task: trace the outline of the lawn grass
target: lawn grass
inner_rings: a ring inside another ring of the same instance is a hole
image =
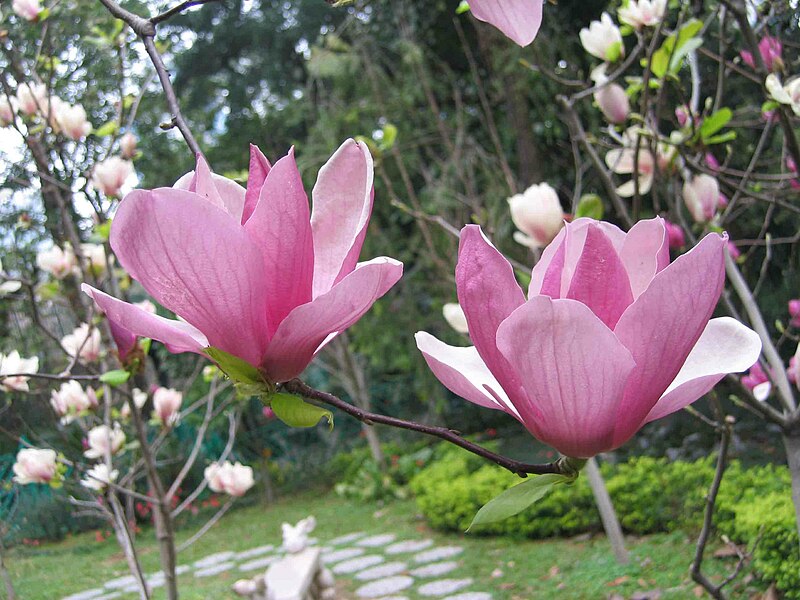
[[[491,592],[496,600],[527,600],[537,598],[557,598],[566,600],[601,599],[617,594],[627,599],[637,591],[661,589],[663,599],[694,598],[694,587],[688,576],[688,567],[694,550],[693,541],[681,533],[657,535],[628,540],[633,559],[628,566],[617,565],[605,540],[600,536],[589,539],[535,541],[520,539],[432,532],[419,517],[413,501],[399,501],[384,507],[341,499],[329,492],[319,491],[283,499],[269,506],[249,506],[230,512],[200,540],[179,555],[179,564],[188,564],[213,553],[228,550],[239,551],[270,543],[279,545],[281,522],[294,522],[310,514],[317,516],[318,524],[315,534],[323,543],[337,536],[356,531],[397,534],[398,539],[432,537],[438,545],[460,544],[466,550],[458,557],[462,567],[445,577],[473,577],[477,583],[469,589]],[[74,536],[62,542],[43,544],[37,547],[19,547],[10,551],[7,562],[22,600],[54,600],[75,592],[100,586],[107,580],[128,574],[126,563],[113,539],[97,543],[94,532]],[[195,579],[190,573],[180,577],[181,597],[187,600],[218,600],[235,597],[230,590],[231,583],[243,575],[233,570],[214,577]],[[151,529],[139,535],[139,549],[145,572],[159,571],[158,553]],[[729,566],[710,558],[708,565],[710,572],[719,576]],[[342,586],[352,598],[356,583],[344,580]],[[179,541],[192,535],[194,529],[188,528],[178,533]],[[153,598],[164,598],[163,590],[158,590]]]

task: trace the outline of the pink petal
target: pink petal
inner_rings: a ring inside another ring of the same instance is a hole
[[[514,276],[513,269],[506,259],[484,236],[478,225],[468,225],[462,229],[456,271],[456,282],[459,302],[465,314],[471,338],[481,358],[509,395],[513,396],[520,386],[517,376],[496,346],[496,334],[500,323],[525,302],[523,293]]]
[[[662,394],[677,375],[710,319],[721,293],[725,275],[724,266],[724,251],[727,238],[710,233],[693,249],[679,258],[655,276],[650,285],[624,313],[615,328],[616,335],[631,352],[637,365],[628,382],[619,412],[614,444],[619,446],[632,436],[641,426],[645,418]]]
[[[541,294],[553,297],[560,297],[560,279],[564,258],[564,245],[566,234],[566,227],[563,227],[550,244],[545,247],[541,257],[532,270],[528,293],[529,297]],[[555,260],[555,265],[551,266]]]
[[[644,422],[649,422],[663,417],[687,406],[711,390],[726,374],[743,372],[755,364],[761,352],[762,345],[758,334],[730,317],[722,317],[710,320],[700,338],[691,351],[679,373],[647,416]]]
[[[473,403],[484,407],[503,411],[519,419],[518,413],[499,383],[480,357],[475,347],[453,347],[442,342],[426,332],[418,332],[415,336],[417,344],[431,370],[443,385],[455,394]]]
[[[182,176],[173,186],[174,188],[187,190],[198,194],[216,206],[226,211],[237,219],[241,218],[245,200],[245,189],[234,181],[211,172],[209,165],[202,155],[198,155],[196,169]]]
[[[314,263],[314,251],[309,216],[309,204],[294,157],[291,149],[289,154],[277,162],[271,169],[261,189],[258,205],[243,228],[261,251],[264,266],[263,277],[267,292],[267,322],[270,335],[277,329],[279,324],[294,308],[310,301]]]
[[[506,36],[521,46],[527,46],[534,40],[541,26],[543,9],[543,0],[471,0],[469,4],[472,13],[477,19],[489,23],[497,28]]]
[[[669,240],[663,218],[657,217],[653,219],[638,221],[629,231],[624,241],[620,256],[629,277],[634,298],[637,298],[647,288],[654,276],[669,264]]]
[[[313,209],[311,220],[315,252],[315,261],[313,283],[313,297],[317,297],[330,290],[332,286],[352,271],[357,263],[368,225],[373,203],[373,167],[372,158],[366,145],[351,139],[344,142],[319,172],[317,181],[312,191]]]
[[[140,308],[117,299],[84,283],[80,288],[91,297],[113,326],[128,332],[132,336],[138,336],[150,338],[164,343],[172,353],[192,352],[200,354],[210,344],[202,332],[187,323],[175,320],[171,320],[148,312]]]
[[[110,243],[121,264],[160,304],[179,315],[205,334],[210,344],[257,365],[267,344],[266,304],[267,288],[263,276],[264,269],[260,251],[239,224],[239,220],[210,203],[197,194],[173,188],[162,188],[151,191],[135,190],[121,202],[111,228]]]
[[[613,437],[617,409],[622,398],[626,381],[635,364],[629,352],[609,329],[582,303],[571,300],[553,300],[545,296],[536,296],[514,312],[500,325],[497,335],[498,347],[515,370],[524,376],[521,380],[530,402],[542,415],[537,422],[531,423],[526,415],[532,413],[514,399],[515,405],[522,415],[526,425],[534,435],[566,456],[587,458],[614,448]]]
[[[250,158],[247,185],[244,206],[242,214],[242,224],[245,224],[252,214],[259,200],[261,189],[270,171],[271,166],[268,160],[256,145],[250,144]]]
[[[586,231],[586,238],[581,256],[575,268],[567,297],[581,302],[590,308],[609,328],[613,329],[623,312],[633,301],[630,282],[624,266],[610,240],[597,225],[591,224]]]
[[[356,322],[367,312],[374,302],[386,293],[402,276],[403,264],[390,258],[382,257],[361,264],[328,292],[308,303],[294,309],[281,323],[271,341],[264,358],[263,367],[268,376],[275,382],[286,381],[300,374],[311,361],[322,344],[331,334],[345,330]]]

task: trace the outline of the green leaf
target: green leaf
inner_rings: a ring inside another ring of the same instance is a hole
[[[461,1],[456,9],[455,14],[460,15],[470,11],[470,7],[467,1],[465,0],[461,0]]]
[[[382,128],[383,136],[379,144],[381,151],[386,151],[391,149],[394,145],[396,141],[398,131],[396,126],[390,123],[388,123]]]
[[[597,220],[602,220],[604,213],[604,208],[602,200],[597,194],[586,194],[581,197],[576,210],[575,218],[588,217]]]
[[[737,131],[728,131],[728,132],[705,139],[704,142],[707,145],[712,145],[724,143],[735,140],[737,137]]]
[[[556,474],[546,474],[528,478],[521,483],[506,490],[482,507],[475,516],[467,531],[477,526],[504,520],[521,512],[544,497],[555,485],[572,481],[572,477]]]
[[[728,124],[732,118],[733,114],[730,108],[721,108],[704,120],[700,128],[701,138],[706,139],[719,131]]]
[[[102,374],[99,378],[100,381],[114,387],[118,386],[129,380],[131,374],[128,371],[119,369],[120,370],[113,370]]]
[[[286,424],[292,427],[307,428],[316,426],[323,417],[328,420],[329,428],[333,430],[333,415],[331,411],[308,403],[297,396],[283,393],[275,393],[270,398],[270,405],[277,417]]]
[[[118,129],[118,123],[115,121],[110,121],[91,132],[97,137],[106,137],[115,133]]]
[[[220,349],[212,347],[207,347],[203,352],[214,361],[225,374],[231,379],[238,382],[263,386],[265,382],[261,374],[256,367],[237,357]]]
[[[109,238],[111,225],[112,221],[109,219],[102,223],[95,226],[94,229],[94,234],[101,240],[106,242]]]

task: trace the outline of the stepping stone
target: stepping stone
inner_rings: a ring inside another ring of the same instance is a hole
[[[363,537],[366,534],[363,532],[357,532],[338,537],[331,541],[327,544],[334,546],[346,544],[350,543],[354,541],[359,538]]]
[[[191,570],[191,567],[188,565],[178,565],[175,570],[176,576],[179,575],[183,574]]]
[[[198,569],[204,569],[230,560],[235,557],[235,553],[231,551],[227,551],[210,555],[193,563],[193,566]]]
[[[272,544],[261,546],[237,553],[235,556],[235,560],[245,560],[257,557],[270,552],[275,549],[273,545]]]
[[[468,592],[459,594],[446,597],[444,600],[492,600],[492,594],[485,592]]]
[[[391,543],[396,539],[396,535],[392,534],[383,534],[381,535],[377,535],[365,538],[357,542],[356,545],[364,547],[371,547],[369,548],[384,546]]]
[[[235,564],[232,560],[227,562],[220,563],[209,567],[195,571],[194,577],[201,578],[213,576],[229,570],[235,566]]]
[[[419,554],[415,555],[415,561],[419,563],[424,563],[437,561],[457,555],[463,552],[463,548],[456,546],[443,546],[445,547],[435,548]]]
[[[128,575],[111,580],[105,583],[105,587],[109,589],[122,589],[138,583],[135,577],[131,575]]]
[[[348,574],[360,571],[383,562],[384,558],[378,555],[368,555],[359,557],[339,563],[332,569],[335,574]]]
[[[239,570],[243,572],[247,572],[259,569],[263,569],[280,559],[276,556],[270,556],[272,557],[267,557],[250,561],[242,564],[239,566]]]
[[[346,548],[341,550],[335,551],[328,554],[323,554],[322,557],[323,562],[327,564],[332,564],[361,555],[365,553],[365,549],[361,548]]]
[[[81,592],[79,592],[63,598],[62,600],[93,600],[104,593],[104,589],[91,589]]]
[[[451,562],[446,562],[432,563],[416,569],[410,572],[411,576],[424,578],[429,577],[434,577],[442,575],[452,571],[458,567],[460,563],[449,561]]]
[[[122,592],[112,592],[112,593],[99,596],[95,597],[95,600],[112,600],[118,598],[122,596]],[[137,590],[138,592],[138,587]]]
[[[377,600],[409,600],[409,598],[405,596],[391,596],[389,597],[382,597]]]
[[[383,598],[387,594],[392,594],[406,589],[412,586],[414,582],[414,578],[407,576],[397,576],[374,581],[362,586],[356,590],[356,595],[360,598]],[[385,598],[382,600],[389,600]]]
[[[365,581],[397,575],[407,570],[407,564],[402,562],[392,562],[380,565],[358,572],[355,576],[356,579]]]
[[[418,552],[432,546],[434,542],[430,539],[424,540],[408,540],[396,543],[389,546],[384,550],[389,555],[411,552]]]
[[[418,594],[425,596],[443,596],[450,594],[470,585],[474,582],[470,577],[466,579],[444,579],[430,582],[421,586],[418,590]]]

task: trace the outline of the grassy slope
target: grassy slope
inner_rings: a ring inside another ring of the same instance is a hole
[[[694,596],[688,577],[688,567],[693,550],[692,542],[679,534],[653,536],[629,543],[634,557],[630,566],[622,567],[615,564],[605,541],[601,537],[583,541],[555,540],[538,542],[505,538],[486,538],[430,532],[419,518],[412,501],[397,502],[385,508],[348,501],[320,492],[285,499],[269,507],[254,506],[231,512],[200,540],[179,556],[179,564],[190,563],[212,553],[227,550],[243,550],[268,543],[279,544],[281,522],[294,522],[312,513],[319,520],[316,533],[323,542],[338,535],[361,530],[371,532],[394,532],[401,538],[433,537],[440,545],[457,543],[465,547],[461,568],[445,577],[473,577],[478,583],[469,589],[493,592],[495,600],[518,600],[553,597],[566,600],[603,598],[616,592],[627,597],[636,591],[659,588],[667,593],[662,598],[689,598]],[[7,560],[21,599],[30,600],[51,600],[96,586],[109,579],[128,574],[126,564],[113,539],[98,544],[92,534],[82,534],[60,543],[14,549]],[[234,597],[229,587],[239,576],[235,570],[215,577],[195,580],[190,574],[181,577],[181,597],[187,600],[217,600]],[[140,535],[140,549],[145,572],[159,570],[157,549],[150,530]],[[178,535],[185,540],[194,531],[186,530]],[[501,576],[491,577],[496,568],[503,572]],[[709,568],[720,569],[712,559]],[[351,591],[357,586],[346,584]]]

